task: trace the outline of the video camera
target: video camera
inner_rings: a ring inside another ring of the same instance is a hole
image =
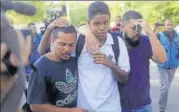
[[[19,67],[13,66],[11,62],[10,61],[10,54],[12,53],[16,56],[18,61],[20,64],[21,65],[21,57],[20,53],[18,36],[14,27],[10,24],[5,15],[6,11],[13,10],[23,15],[31,16],[35,15],[36,11],[35,7],[31,6],[31,5],[20,2],[5,1],[1,1],[1,45],[3,41],[7,45],[9,50],[8,51],[3,58],[3,61],[2,61],[7,68],[7,71],[2,71],[1,72],[1,85],[2,83],[1,90],[1,111],[4,112],[12,112],[16,111],[19,107],[20,99],[21,101],[23,90],[24,92],[25,84],[25,77],[23,73],[23,68],[22,66]],[[8,88],[7,86],[8,84]]]

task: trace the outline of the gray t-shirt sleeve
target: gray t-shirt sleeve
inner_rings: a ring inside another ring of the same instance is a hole
[[[36,69],[35,71],[32,71],[29,79],[28,90],[27,96],[27,100],[28,104],[44,104],[48,103],[48,98],[47,100],[48,96],[46,90],[46,83],[45,76],[40,70]]]

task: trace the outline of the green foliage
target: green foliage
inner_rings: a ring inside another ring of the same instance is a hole
[[[43,20],[44,14],[44,7],[46,7],[44,3],[44,1],[23,1],[23,2],[34,5],[35,6],[37,10],[36,11],[36,15],[34,16],[26,16],[19,14],[14,11],[8,11],[7,15],[10,15],[13,19],[13,23],[16,24],[26,24],[30,22],[39,22]]]
[[[163,22],[167,19],[169,18],[173,19],[175,24],[178,24],[179,22],[179,2],[177,1],[159,2],[161,1],[130,1],[125,3],[125,11],[130,10],[135,10],[140,12],[146,20],[148,20],[150,24],[152,24],[159,21],[159,22]]]
[[[138,11],[143,15],[144,19],[148,20],[151,25],[156,22],[158,21],[160,22],[164,22],[164,20],[168,18],[172,18],[173,19],[175,24],[178,24],[179,22],[179,2],[177,1],[162,1],[164,2],[156,1],[112,1],[105,1],[108,5],[111,12],[111,21],[114,21],[115,17],[119,15],[122,16],[126,11],[130,10],[134,10]],[[14,24],[26,24],[30,22],[42,22],[44,18],[46,9],[55,7],[56,8],[61,8],[62,3],[64,6],[66,3],[66,1],[61,1],[55,4],[53,4],[52,0],[51,2],[43,1],[22,1],[33,5],[37,8],[37,12],[35,16],[30,16],[32,17],[25,16],[18,14],[13,11],[10,11],[6,14],[13,19]],[[87,20],[87,10],[89,3],[87,2],[78,2],[80,1],[72,2],[70,1],[68,5],[69,7],[70,20],[74,25],[78,26],[81,24],[85,23]]]
[[[111,21],[115,21],[116,16],[122,16],[121,13],[122,12],[121,5],[119,1],[114,1],[112,2],[107,2],[108,5],[110,10],[111,16]]]
[[[74,4],[70,3],[72,4],[69,4],[70,10],[69,8],[70,16],[70,20],[72,23],[73,24],[76,26],[80,26],[79,25],[87,22],[87,21],[88,14],[87,16],[88,12],[87,8],[88,10],[88,5],[83,3]]]

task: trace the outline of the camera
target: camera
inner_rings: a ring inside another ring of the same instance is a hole
[[[139,34],[141,34],[142,30],[142,26],[139,24],[138,24],[134,26],[134,31],[138,33]]]

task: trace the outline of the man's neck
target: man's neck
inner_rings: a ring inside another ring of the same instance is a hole
[[[57,62],[62,60],[58,58],[54,52],[50,52],[45,55],[46,56],[51,60]]]
[[[173,31],[169,32],[165,31],[165,32],[169,38],[169,39],[173,39],[173,38],[175,34],[175,32]]]
[[[98,39],[100,43],[100,47],[101,47],[105,44],[106,40],[107,37],[103,38],[105,39]]]
[[[133,48],[128,42],[125,38],[124,41],[126,44],[126,46],[128,50]]]

